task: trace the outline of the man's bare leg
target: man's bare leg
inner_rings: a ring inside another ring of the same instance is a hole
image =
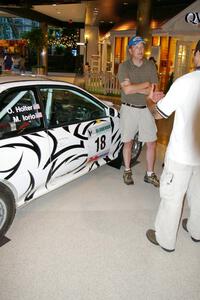
[[[124,143],[123,150],[123,156],[125,168],[125,170],[129,170],[130,169],[131,155],[132,150],[133,140],[132,140],[129,142]]]
[[[132,177],[132,172],[130,167],[131,157],[133,141],[132,140],[129,142],[124,143],[123,150],[123,157],[124,161],[125,169],[123,177],[125,184],[130,185],[130,184],[134,184]]]
[[[146,145],[147,149],[146,150],[146,154],[147,170],[149,172],[154,172],[154,168],[156,153],[156,141],[152,142],[147,142]]]
[[[156,141],[152,142],[147,142],[146,145],[147,146],[146,153],[147,171],[144,177],[144,181],[148,183],[150,183],[157,187],[159,187],[159,181],[155,173],[154,172],[154,168],[156,153]]]

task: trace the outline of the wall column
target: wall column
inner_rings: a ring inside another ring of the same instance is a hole
[[[152,38],[150,25],[151,21],[151,14],[152,4],[152,0],[140,0],[138,1],[137,16],[137,25],[136,34],[143,37],[146,43],[146,48],[145,46],[146,51],[145,53],[147,57],[150,56],[151,50],[151,36]]]
[[[48,27],[47,23],[42,22],[41,24],[40,22],[40,27],[43,32],[45,37],[45,41],[43,49],[41,55],[41,64],[45,67],[44,72],[45,75],[47,75],[48,71]]]
[[[101,71],[106,72],[107,70],[107,40],[104,40],[102,44],[102,53],[100,53],[101,55],[102,63],[101,67]]]
[[[92,55],[96,55],[100,54],[98,52],[99,34],[99,30],[97,26],[93,26],[85,25],[85,43],[87,43],[87,45],[85,47],[85,59],[87,56],[87,63],[88,61],[91,66],[91,61]],[[87,54],[86,52],[87,49]],[[85,62],[86,64],[86,61]]]

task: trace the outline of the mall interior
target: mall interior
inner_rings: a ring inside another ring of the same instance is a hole
[[[123,167],[119,170],[106,165],[48,194],[18,210],[14,222],[6,235],[4,243],[0,247],[0,300],[7,300],[172,300],[200,300],[200,248],[180,226],[175,253],[167,253],[157,246],[150,244],[145,236],[146,230],[153,227],[158,206],[160,201],[159,190],[143,181],[145,169],[145,152],[146,148],[144,144],[140,157],[133,168],[134,186],[128,186],[123,183]],[[22,55],[25,59],[25,73],[37,75],[70,82],[80,86],[101,99],[112,102],[116,107],[120,107],[120,88],[117,75],[119,65],[128,58],[127,45],[131,37],[139,32],[143,34],[146,42],[146,58],[154,57],[159,75],[159,88],[166,93],[173,81],[184,74],[194,70],[193,55],[196,43],[200,38],[200,0],[110,0],[106,1],[98,0],[83,1],[77,0],[40,1],[34,0],[21,0],[9,1],[0,0],[0,56],[10,53],[14,61],[11,70],[6,70],[2,63],[0,76],[19,76],[19,59]],[[173,116],[168,119],[157,121],[158,137],[155,168],[158,175],[162,174],[164,157],[173,124]],[[31,47],[27,33],[39,28],[35,46]],[[189,209],[186,201],[183,211],[183,218],[188,216]],[[39,39],[42,34],[42,44],[39,46]]]

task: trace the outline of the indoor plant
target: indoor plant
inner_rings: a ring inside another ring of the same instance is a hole
[[[37,65],[32,67],[32,72],[36,74],[44,74],[45,72],[45,67],[41,62],[41,53],[46,44],[46,40],[45,35],[41,28],[33,28],[31,31],[27,32],[23,35],[23,38],[27,40],[28,44],[28,45],[32,50],[36,50],[37,56]]]

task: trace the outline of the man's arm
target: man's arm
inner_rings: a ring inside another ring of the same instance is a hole
[[[131,83],[129,79],[127,78],[121,83],[121,87],[123,91],[125,94],[126,95],[138,93],[146,95],[148,95],[150,91],[151,84],[149,82],[137,83]]]
[[[127,68],[125,63],[123,63],[119,65],[118,76],[118,80],[119,78],[120,85],[125,95],[129,95],[138,93],[146,95],[148,95],[150,91],[150,86],[152,85],[148,82],[139,83],[135,83],[131,82],[127,71]]]
[[[147,98],[147,106],[149,109],[151,113],[155,119],[161,119],[164,117],[162,116],[160,115],[162,114],[159,114],[156,108],[156,103],[151,100],[153,99]]]

